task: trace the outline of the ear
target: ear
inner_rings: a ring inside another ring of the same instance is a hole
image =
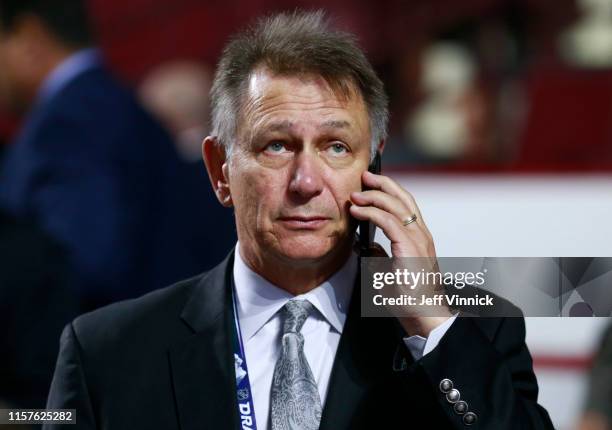
[[[202,143],[202,153],[210,181],[216,196],[220,203],[227,208],[233,206],[229,184],[229,167],[227,163],[225,151],[222,145],[219,144],[216,136],[207,136]]]
[[[386,144],[386,141],[384,139],[380,139],[382,140],[380,141],[377,149],[380,154],[382,155],[383,152]]]

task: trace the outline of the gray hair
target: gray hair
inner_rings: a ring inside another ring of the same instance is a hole
[[[263,18],[230,40],[224,49],[216,71],[211,91],[212,133],[230,155],[236,135],[239,113],[250,75],[256,67],[263,65],[273,73],[285,76],[311,74],[320,75],[335,93],[339,93],[348,98],[353,90],[359,90],[368,111],[371,134],[371,160],[374,155],[379,143],[387,137],[388,101],[382,81],[378,77],[352,34],[331,29],[324,13],[320,11],[284,13]]]

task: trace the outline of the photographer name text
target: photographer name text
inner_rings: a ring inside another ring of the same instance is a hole
[[[481,296],[477,294],[471,297],[462,297],[458,295],[437,294],[433,295],[423,294],[419,297],[410,295],[402,295],[395,297],[386,297],[379,294],[373,296],[373,303],[377,306],[440,306],[444,304],[450,307],[463,306],[494,306],[493,297],[488,294]]]

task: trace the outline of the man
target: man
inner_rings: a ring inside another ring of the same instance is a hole
[[[15,217],[31,217],[68,251],[71,265],[76,273],[75,288],[90,309],[123,298],[133,297],[202,271],[206,266],[206,257],[224,256],[222,229],[210,230],[202,220],[208,215],[219,215],[220,211],[207,214],[202,203],[195,209],[191,202],[203,200],[196,183],[183,177],[180,161],[169,137],[159,124],[138,105],[134,97],[105,68],[99,52],[93,46],[93,38],[83,0],[0,0],[0,101],[7,103],[13,110],[28,113],[19,136],[9,149],[0,172],[0,206]],[[219,247],[209,247],[206,241],[216,243]]]
[[[350,35],[331,31],[320,12],[268,17],[234,39],[225,49],[212,86],[213,134],[204,140],[203,151],[208,173],[220,203],[234,207],[239,243],[225,261],[208,273],[157,292],[80,317],[65,329],[47,407],[77,409],[77,428],[260,429],[463,428],[468,425],[489,429],[552,428],[547,412],[537,405],[537,385],[524,339],[523,319],[456,318],[447,312],[430,318],[361,318],[357,277],[358,257],[353,251],[355,218],[374,222],[390,238],[393,255],[435,257],[434,244],[412,197],[391,179],[365,171],[376,150],[382,151],[386,133],[387,103],[382,84]],[[372,190],[359,192],[363,183]]]

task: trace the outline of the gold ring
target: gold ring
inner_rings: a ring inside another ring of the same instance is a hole
[[[415,214],[414,213],[411,217],[404,220],[403,220],[402,224],[405,226],[406,226],[412,223],[416,222],[417,219],[417,215]]]

